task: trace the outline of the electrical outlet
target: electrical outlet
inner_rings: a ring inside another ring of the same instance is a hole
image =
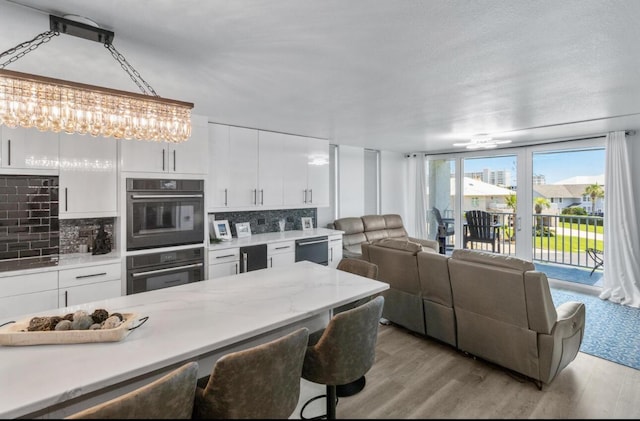
[[[259,225],[263,225],[265,224],[265,220],[264,218],[260,218],[257,220],[257,224]]]

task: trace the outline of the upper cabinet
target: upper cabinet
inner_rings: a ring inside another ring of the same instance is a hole
[[[207,118],[202,116],[191,115],[192,129],[191,137],[185,142],[177,143],[130,140],[121,140],[121,147],[122,171],[188,174],[206,174],[208,167],[207,161],[208,155],[208,143],[209,132]]]
[[[209,176],[207,191],[209,209],[249,210],[259,208],[272,209],[281,208],[329,206],[329,147],[328,140],[215,124],[209,124],[210,149]]]
[[[285,140],[284,154],[287,164],[284,169],[284,206],[309,206],[318,207],[329,206],[329,140],[290,135],[286,135]]]
[[[61,219],[68,218],[88,218],[117,216],[117,140],[112,138],[93,137],[89,135],[70,134],[62,133],[60,137],[59,202],[59,214]]]
[[[5,126],[0,126],[1,136],[0,159],[0,170],[10,170],[15,169],[21,172],[32,170],[49,170],[55,172],[58,170],[58,154],[59,134],[54,132],[42,132],[34,128],[27,129],[23,128],[9,128]]]

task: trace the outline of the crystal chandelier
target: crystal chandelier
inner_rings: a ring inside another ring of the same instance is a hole
[[[2,53],[0,57],[14,55],[0,66],[0,123],[12,128],[19,126],[27,128],[34,127],[42,131],[76,133],[115,138],[175,142],[184,142],[191,136],[191,110],[194,104],[159,97],[151,87],[112,45],[113,32],[75,21],[50,15],[51,30],[43,33],[30,40]],[[102,42],[142,91],[140,94],[6,70],[6,65],[15,61],[60,33],[64,33]]]

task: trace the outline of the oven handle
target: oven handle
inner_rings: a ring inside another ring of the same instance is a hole
[[[303,246],[315,244],[324,243],[328,243],[328,239],[324,239],[322,240],[313,241],[305,242],[300,242],[295,245],[299,246]]]
[[[137,278],[137,277],[156,274],[176,271],[179,270],[198,267],[202,267],[204,263],[194,263],[196,264],[185,265],[183,266],[160,269],[142,272],[134,273],[132,275],[133,278]]]
[[[203,198],[203,194],[189,194],[181,195],[177,194],[179,195],[132,195],[131,198],[134,199],[157,199],[178,198]]]

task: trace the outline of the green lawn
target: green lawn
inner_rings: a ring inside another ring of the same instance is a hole
[[[603,226],[599,226],[592,224],[588,225],[584,223],[577,224],[579,223],[558,222],[559,226],[567,229],[571,229],[583,231],[591,233],[595,232],[596,233],[603,234],[604,232]]]
[[[588,248],[595,248],[599,250],[604,250],[604,242],[600,240],[589,239],[588,241],[584,238],[577,239],[577,237],[563,236],[559,235],[557,236],[553,236],[535,237],[534,247],[539,248],[570,252],[583,252]]]

